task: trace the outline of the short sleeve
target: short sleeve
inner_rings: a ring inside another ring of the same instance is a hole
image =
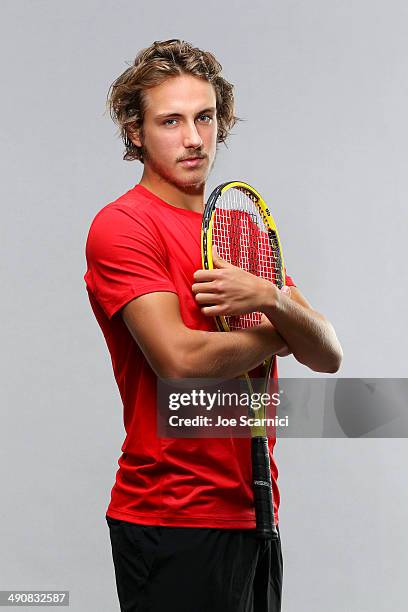
[[[285,282],[286,286],[292,286],[296,287],[296,285],[292,277],[287,274],[286,271],[286,267],[285,269]]]
[[[88,291],[91,291],[109,319],[121,308],[133,299],[144,294],[160,291],[177,292],[167,270],[165,252],[156,228],[149,221],[148,217],[140,217],[134,211],[108,206],[101,210],[91,224],[86,245],[87,272],[84,276]]]

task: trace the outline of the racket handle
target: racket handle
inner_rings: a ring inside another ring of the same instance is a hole
[[[267,437],[253,437],[251,449],[252,459],[252,474],[256,523],[256,536],[263,539],[278,539],[279,535],[274,521],[274,517],[272,495],[272,486],[269,455],[268,442]]]

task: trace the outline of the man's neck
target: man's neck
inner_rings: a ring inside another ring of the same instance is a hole
[[[204,185],[187,187],[182,190],[176,186],[164,180],[157,181],[149,179],[143,175],[139,184],[147,189],[166,202],[176,207],[202,213],[204,209]]]

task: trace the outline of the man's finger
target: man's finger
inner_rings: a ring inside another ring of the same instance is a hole
[[[219,295],[210,293],[198,293],[195,297],[197,303],[202,304],[210,304],[215,305],[219,303],[220,297]]]
[[[202,269],[195,271],[193,276],[195,281],[200,282],[206,282],[215,280],[220,277],[219,276],[219,271],[215,269],[216,270],[207,270]]]
[[[212,281],[208,282],[194,283],[192,286],[192,292],[196,294],[201,293],[210,293],[215,291],[214,282],[216,281]]]
[[[219,316],[225,314],[225,309],[223,306],[219,305],[215,305],[213,306],[209,306],[201,308],[202,313],[207,316]]]
[[[213,245],[212,249],[213,263],[216,268],[226,268],[231,266],[232,265],[228,262],[224,260],[219,256],[216,246]]]

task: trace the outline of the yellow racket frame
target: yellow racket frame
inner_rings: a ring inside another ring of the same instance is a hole
[[[225,184],[221,187],[215,201],[211,203],[213,208],[206,232],[206,240],[204,240],[204,228],[201,229],[202,265],[204,269],[214,269],[212,253],[212,235],[214,215],[216,208],[215,204],[218,198],[231,188],[237,187],[243,191],[248,191],[248,195],[252,196],[251,199],[257,207],[260,214],[267,228],[271,229],[275,235],[279,246],[281,261],[282,286],[285,285],[285,267],[279,235],[275,221],[267,205],[260,194],[251,186],[245,182],[237,181],[232,181]],[[265,393],[268,385],[271,367],[273,360],[273,356],[264,361],[263,365],[264,379],[262,390],[258,393]],[[215,319],[218,330],[228,332],[230,329],[224,316],[216,316]],[[258,436],[266,436],[266,426],[256,426],[251,427],[251,434],[253,437]],[[251,396],[254,392],[253,387],[248,373],[246,371],[243,375],[248,385]],[[263,419],[266,415],[266,406],[261,406],[263,407],[257,410],[256,418]]]

